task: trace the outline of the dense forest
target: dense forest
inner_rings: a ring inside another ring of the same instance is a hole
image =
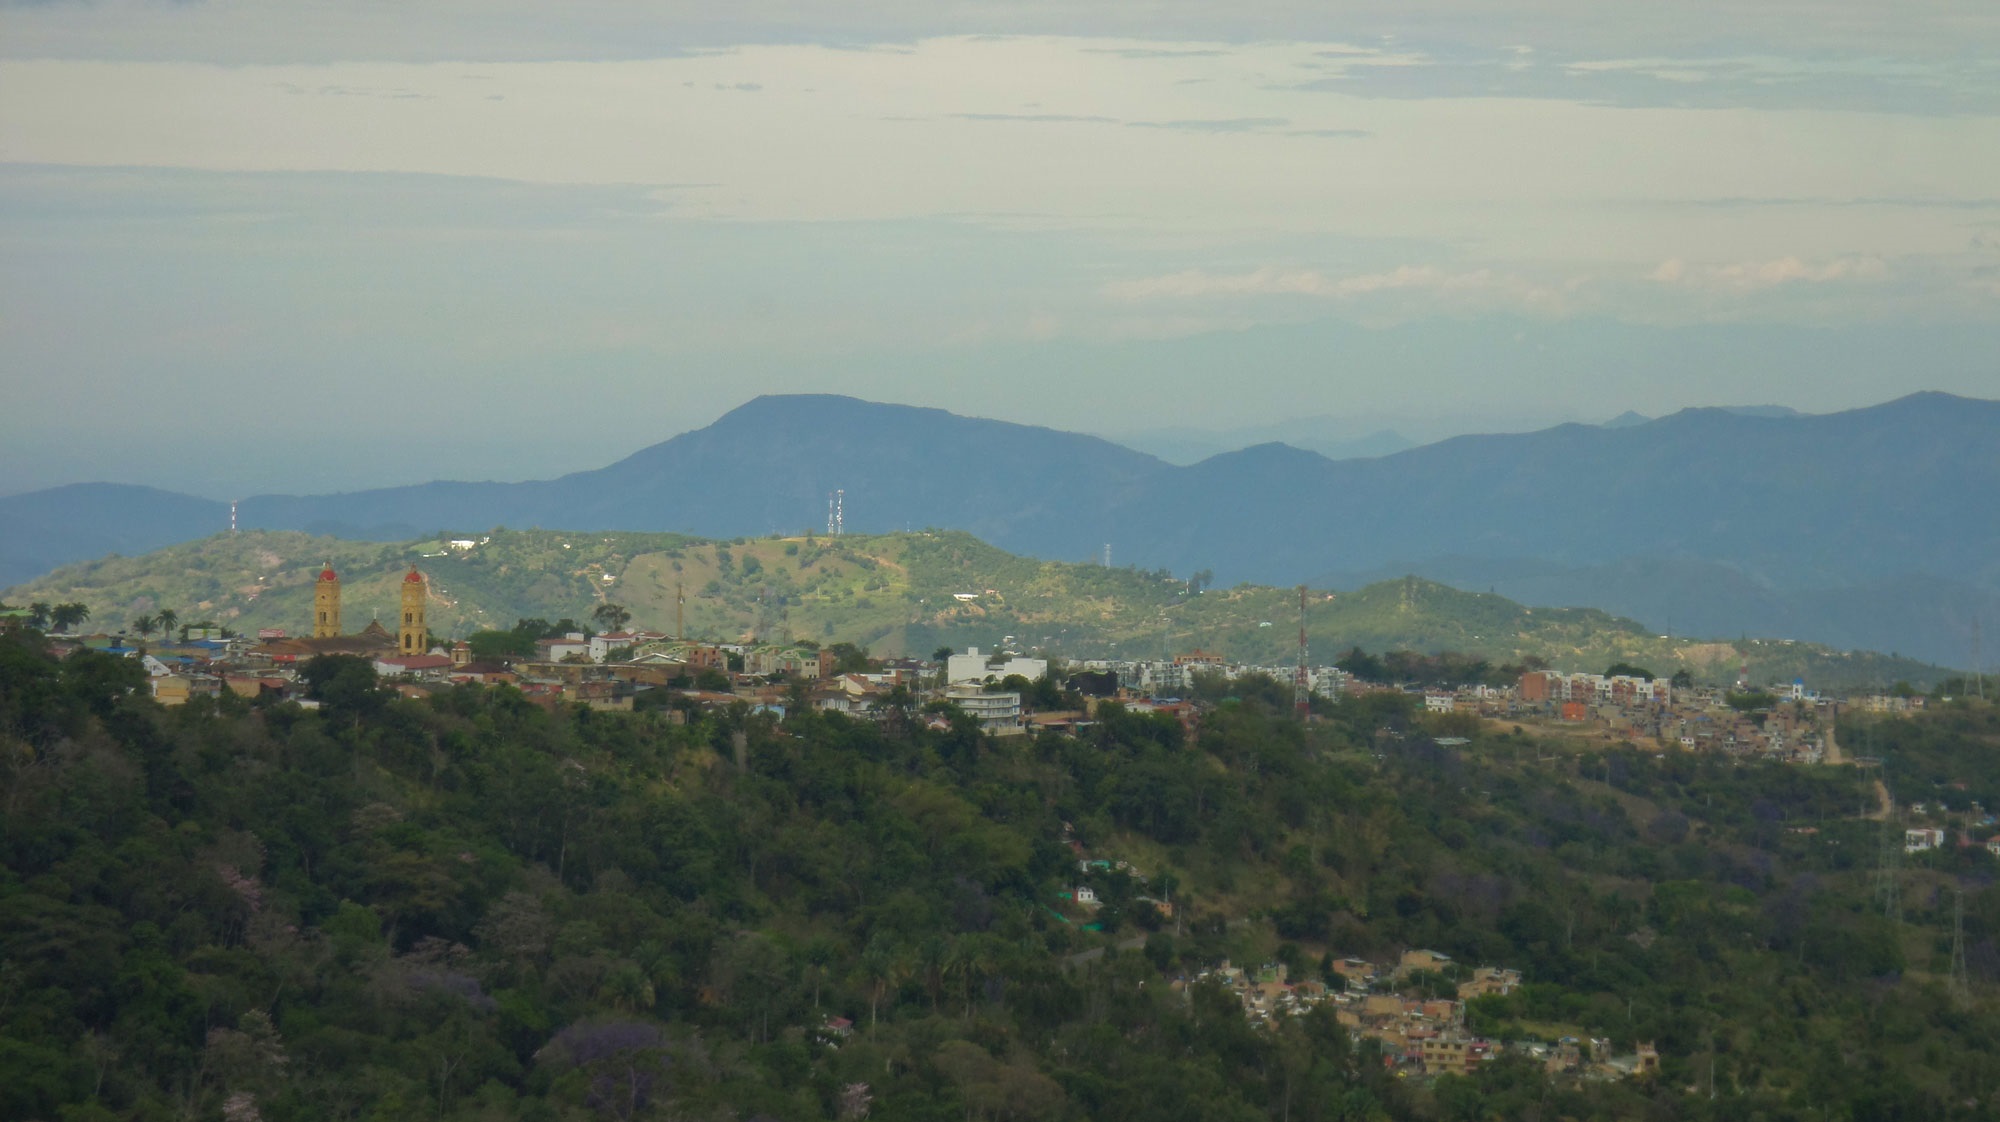
[[[1204,713],[1196,729],[1108,704],[1080,734],[991,739],[956,711],[893,710],[879,725],[828,714],[550,711],[507,688],[459,687],[409,699],[338,659],[310,668],[319,708],[222,698],[164,710],[145,697],[135,664],[86,651],[56,662],[31,634],[0,639],[0,1116],[9,1119],[1054,1119],[1149,1120],[1595,1119],[1934,1120],[2000,1116],[2000,895],[1984,850],[1952,847],[1904,860],[1885,899],[1873,772],[1569,747],[1455,714],[1424,717],[1393,693],[1319,702],[1310,726],[1290,719],[1288,687],[1250,680]],[[1416,946],[1522,971],[1525,986],[1470,1004],[1473,1027],[1506,1040],[1571,1032],[1659,1046],[1656,1079],[1581,1082],[1509,1053],[1471,1077],[1403,1077],[1320,1009],[1260,1030],[1219,987],[1171,983],[1226,958],[1318,977],[1340,956],[1389,956]],[[1923,716],[1842,730],[1883,758],[1888,781],[1962,808],[2000,797],[2000,720],[1989,705],[1961,702]],[[1073,844],[1140,874],[1087,874],[1105,904],[1088,931],[1058,907],[1080,878]],[[1967,994],[1950,985],[1956,907],[1961,907]],[[1172,899],[1169,920],[1138,897]]]

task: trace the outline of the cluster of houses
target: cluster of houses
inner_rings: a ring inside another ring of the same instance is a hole
[[[1296,1016],[1329,1002],[1353,1040],[1376,1040],[1387,1065],[1414,1073],[1468,1075],[1508,1050],[1532,1056],[1550,1072],[1611,1079],[1657,1073],[1659,1056],[1652,1044],[1640,1044],[1634,1053],[1615,1057],[1609,1040],[1566,1037],[1554,1042],[1530,1041],[1502,1043],[1475,1035],[1466,1028],[1465,1003],[1482,996],[1510,994],[1522,982],[1518,970],[1481,966],[1456,985],[1454,998],[1442,998],[1414,992],[1416,976],[1440,976],[1455,969],[1450,957],[1431,950],[1409,950],[1391,965],[1351,957],[1336,961],[1328,979],[1290,980],[1285,964],[1270,962],[1252,972],[1225,962],[1173,983],[1179,992],[1201,983],[1219,984],[1238,997],[1251,1024],[1266,1028],[1282,1017]]]

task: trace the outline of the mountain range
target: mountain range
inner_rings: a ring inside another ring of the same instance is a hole
[[[1349,587],[1384,574],[1418,573],[1544,605],[1601,607],[1680,634],[1763,634],[1888,650],[1958,666],[1973,662],[1977,619],[2000,620],[2000,454],[2000,403],[1923,392],[1873,407],[1815,416],[1695,409],[1622,427],[1570,424],[1530,433],[1463,436],[1379,457],[1337,460],[1279,443],[1260,444],[1182,467],[1097,437],[829,395],[759,397],[715,421],[599,469],[525,483],[442,482],[333,495],[255,497],[240,504],[240,525],[387,542],[498,526],[684,532],[713,538],[824,530],[831,492],[842,490],[845,527],[861,533],[930,527],[966,530],[1004,549],[1049,559],[1100,559],[1108,543],[1114,563],[1251,582]],[[17,583],[63,562],[194,539],[227,525],[227,505],[139,488],[93,484],[0,498],[0,582]]]

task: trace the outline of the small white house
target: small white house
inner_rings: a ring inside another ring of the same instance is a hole
[[[1094,908],[1100,905],[1100,901],[1093,889],[1087,886],[1079,886],[1075,889],[1074,898],[1078,904]]]
[[[1944,841],[1944,830],[1936,827],[1906,829],[1905,851],[1909,853],[1916,853],[1936,849],[1942,846]]]

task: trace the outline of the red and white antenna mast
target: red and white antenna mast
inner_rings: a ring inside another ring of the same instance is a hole
[[[1304,584],[1298,587],[1299,603],[1299,625],[1297,663],[1295,675],[1294,704],[1295,711],[1302,722],[1310,719],[1310,679],[1308,665],[1308,643],[1306,623],[1307,589]]]

